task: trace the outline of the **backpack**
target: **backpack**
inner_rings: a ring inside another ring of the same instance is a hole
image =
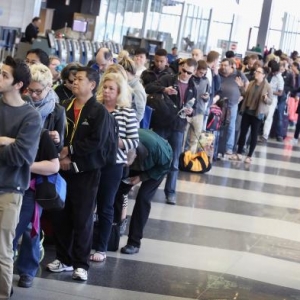
[[[222,110],[219,106],[215,105],[211,105],[209,112],[206,128],[206,130],[211,131],[216,131],[220,129],[222,122]]]
[[[211,170],[211,163],[209,158],[206,152],[202,150],[194,154],[190,151],[186,151],[180,154],[179,161],[179,169],[183,171],[197,173],[205,173]]]
[[[170,127],[177,117],[178,115],[178,108],[177,106],[167,94],[161,93],[156,93],[158,94],[154,94],[148,95],[147,100],[147,106],[151,107],[152,109],[151,123],[150,127],[155,128]]]

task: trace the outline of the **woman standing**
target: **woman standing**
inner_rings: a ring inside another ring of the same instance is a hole
[[[40,256],[40,240],[39,219],[42,209],[35,204],[34,182],[35,174],[48,175],[58,172],[59,168],[58,154],[62,148],[65,125],[65,115],[64,108],[58,104],[58,98],[52,88],[52,75],[49,68],[41,64],[33,64],[30,68],[32,78],[27,90],[31,99],[31,103],[40,114],[42,119],[43,128],[47,129],[42,132],[40,139],[39,149],[35,161],[31,167],[32,177],[32,184],[30,188],[26,190],[24,195],[18,224],[16,230],[16,235],[14,241],[14,251],[17,247],[18,239],[23,235],[18,257],[16,264],[17,271],[20,276],[18,286],[27,288],[31,286],[39,266]],[[30,222],[36,234],[32,237],[31,232],[27,230]],[[36,222],[31,222],[34,218]]]
[[[259,129],[262,121],[267,114],[270,106],[272,102],[272,90],[266,78],[269,72],[269,67],[258,67],[255,72],[255,79],[251,81],[246,91],[243,90],[243,83],[239,77],[237,77],[236,82],[240,86],[242,94],[244,98],[240,113],[242,113],[241,129],[240,136],[238,142],[238,148],[237,153],[232,155],[229,159],[238,161],[242,160],[242,152],[246,141],[246,137],[249,127],[251,128],[251,138],[249,151],[244,163],[251,163],[253,153],[256,147]]]
[[[90,260],[98,262],[103,262],[106,258],[107,247],[112,227],[114,212],[114,204],[115,196],[122,178],[124,165],[127,163],[127,154],[129,150],[137,148],[139,139],[138,134],[138,126],[135,112],[131,107],[131,99],[128,95],[128,86],[126,80],[119,74],[113,73],[105,74],[100,84],[98,95],[98,99],[115,118],[117,120],[119,128],[119,148],[117,154],[116,165],[108,165],[102,168],[97,198],[97,210],[99,222],[99,232],[95,247],[96,252],[90,256]]]

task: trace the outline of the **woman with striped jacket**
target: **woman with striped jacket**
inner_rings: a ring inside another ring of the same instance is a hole
[[[122,75],[115,73],[107,73],[103,77],[99,87],[97,98],[116,119],[119,127],[119,148],[117,154],[116,164],[106,166],[102,169],[97,198],[97,209],[99,226],[99,230],[94,247],[96,251],[90,258],[92,261],[103,262],[106,258],[107,247],[112,227],[114,212],[114,202],[115,196],[122,178],[124,166],[127,164],[127,154],[129,150],[137,148],[139,140],[138,131],[138,124],[135,111],[131,107],[131,91],[128,86],[127,82]]]

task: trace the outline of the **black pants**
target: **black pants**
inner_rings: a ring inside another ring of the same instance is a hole
[[[296,139],[300,138],[299,137],[300,131],[300,114],[298,114],[298,117],[295,130],[294,137]]]
[[[249,150],[248,157],[252,157],[254,151],[257,144],[257,140],[260,126],[261,124],[261,120],[254,116],[244,113],[242,117],[240,134],[238,142],[238,149],[237,153],[242,154],[244,145],[245,145],[247,133],[250,126],[251,129],[251,137]]]
[[[156,192],[164,177],[163,175],[159,180],[150,179],[143,182],[140,187],[136,197],[136,203],[135,203],[131,218],[129,229],[128,241],[127,244],[132,245],[136,247],[140,247],[143,236],[143,230],[147,222],[150,213],[151,207],[151,202]],[[120,207],[123,199],[123,195],[129,192],[132,187],[131,185],[128,185],[123,182],[121,182],[118,193],[117,192],[116,205]],[[131,173],[130,176],[134,176]]]
[[[58,211],[53,223],[55,246],[56,244],[56,258],[63,263],[74,267],[75,268],[81,268],[88,270],[89,266],[88,262],[92,244],[93,224],[93,214],[95,206],[97,193],[100,177],[100,170],[94,170],[92,171],[74,174],[63,172],[62,176],[64,177],[67,183],[67,195],[64,210]]]

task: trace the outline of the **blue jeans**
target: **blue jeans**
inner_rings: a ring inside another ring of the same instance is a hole
[[[123,164],[117,164],[115,165],[108,165],[101,169],[101,176],[97,196],[97,208],[99,228],[99,234],[96,238],[95,247],[95,251],[106,252],[111,232],[114,216],[114,205],[116,194],[118,190],[122,177],[123,173]]]
[[[283,124],[284,112],[286,104],[286,102],[285,101],[281,101],[277,103],[278,122],[277,124],[276,131],[276,137],[283,137]]]
[[[22,240],[19,251],[18,258],[16,262],[16,267],[19,275],[28,275],[32,277],[35,277],[39,267],[40,255],[40,230],[38,230],[37,235],[32,238],[30,235],[32,229],[28,229],[28,226],[31,222],[33,216],[35,205],[35,192],[30,189],[26,190],[24,195],[20,213],[19,222],[16,228],[16,234],[15,238],[13,242],[13,249],[16,250],[19,238],[23,235]],[[39,213],[41,215],[41,207]]]
[[[174,131],[171,129],[164,129],[166,128],[162,129],[156,130],[156,133],[168,141],[173,151],[173,158],[170,170],[167,175],[165,187],[164,191],[166,196],[172,196],[176,194],[176,186],[178,174],[178,171],[179,157],[181,153],[184,135],[184,132]]]
[[[233,151],[235,140],[235,127],[237,115],[238,108],[238,104],[234,104],[236,105],[230,106],[230,121],[228,129],[226,147],[226,152],[229,151]]]

